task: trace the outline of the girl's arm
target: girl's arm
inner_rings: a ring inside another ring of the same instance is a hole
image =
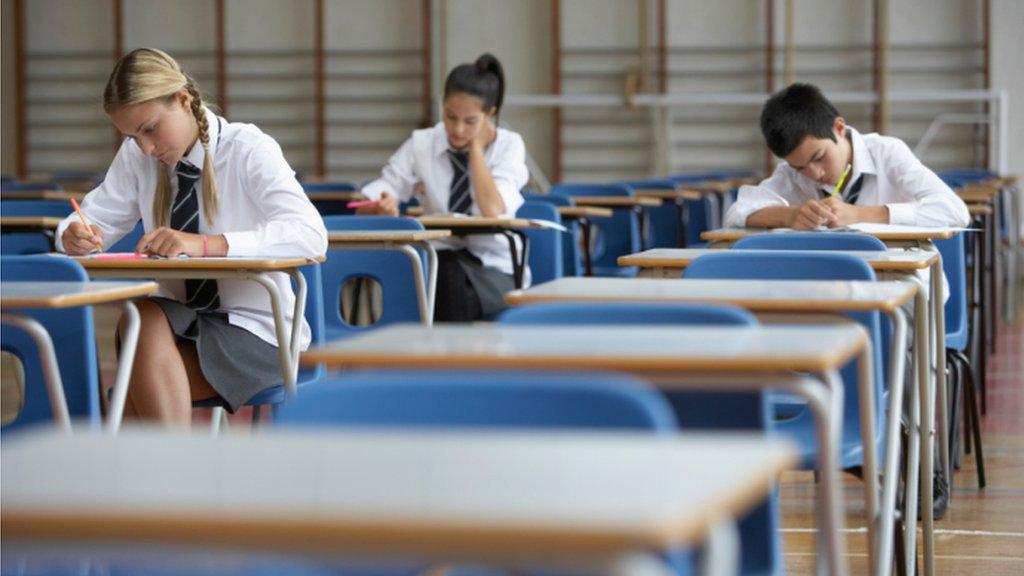
[[[475,201],[483,217],[511,216],[524,203],[520,190],[528,181],[528,172],[525,162],[525,147],[520,136],[514,133],[505,133],[509,139],[501,148],[495,151],[493,167],[488,167],[485,158],[485,145],[495,139],[496,129],[489,123],[471,143],[469,157],[469,168]]]

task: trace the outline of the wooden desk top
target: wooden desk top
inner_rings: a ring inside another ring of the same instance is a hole
[[[306,193],[307,197],[312,201],[351,201],[363,199],[363,196],[357,191],[311,191]]]
[[[136,282],[115,282],[109,281],[93,282],[0,281],[0,308],[65,308],[105,303],[151,295],[157,291],[158,285],[152,281]]]
[[[871,235],[883,241],[904,241],[946,239],[953,237],[958,231],[953,229],[939,228],[932,229],[912,227],[903,227],[891,225],[880,225],[874,226],[862,225],[865,229],[849,230],[849,232]],[[734,241],[752,235],[770,233],[773,229],[755,228],[723,228],[701,232],[701,239],[709,241]],[[795,230],[785,230],[792,232],[800,232]],[[830,232],[822,231],[823,235]]]
[[[609,208],[594,206],[558,206],[557,209],[561,217],[566,218],[580,218],[603,217],[611,217],[613,214],[613,210]]]
[[[998,189],[993,193],[990,189],[984,188],[964,188],[956,191],[961,200],[965,202],[986,203],[992,203],[998,194]]]
[[[860,326],[851,323],[825,326],[692,327],[612,326],[567,326],[447,325],[430,328],[416,325],[394,325],[311,349],[303,354],[301,360],[309,365],[321,363],[334,367],[466,367],[483,368],[620,370],[638,372],[661,371],[698,371],[762,373],[793,370],[819,372],[843,365],[857,354],[866,341],[866,334]]]
[[[87,193],[63,190],[16,190],[14,191],[3,191],[0,195],[0,199],[51,200],[60,200],[67,201],[73,198],[77,201],[81,201]]]
[[[418,231],[413,230],[345,231],[329,231],[328,239],[330,245],[343,245],[349,243],[411,243],[446,238],[451,236],[451,230],[434,229]]]
[[[939,257],[935,252],[916,250],[889,250],[876,252],[868,251],[841,251],[841,253],[850,254],[863,258],[876,272],[887,271],[907,271],[928,269]],[[647,268],[685,268],[695,259],[706,254],[719,253],[720,249],[682,249],[660,248],[619,257],[618,262],[619,266],[637,266]],[[744,252],[755,253],[770,251],[744,250]]]
[[[325,260],[323,256],[316,258],[306,258],[302,257],[284,258],[204,257],[153,259],[119,260],[95,259],[87,257],[73,257],[80,264],[87,270],[232,270],[275,271],[282,271]]]
[[[738,434],[656,436],[638,433],[400,431],[271,429],[257,435],[226,435],[213,441],[207,436],[127,427],[118,436],[37,432],[5,440],[2,456],[2,526],[6,547],[10,540],[115,540],[119,542],[175,542],[202,546],[284,551],[398,555],[422,553],[434,556],[491,558],[515,555],[615,557],[629,551],[698,545],[721,515],[739,516],[765,497],[772,479],[797,461],[793,448],[783,441]]]
[[[520,218],[495,218],[468,216],[464,217],[448,216],[422,216],[417,219],[428,229],[449,229],[454,233],[467,229],[491,228],[504,229],[521,229],[544,228],[548,227],[542,221]],[[552,226],[558,226],[553,223],[548,223]]]
[[[984,204],[968,203],[967,206],[969,213],[973,215],[991,215],[993,212],[993,207],[989,204]]]
[[[634,188],[634,192],[637,197],[642,197],[658,198],[664,200],[674,200],[680,198],[690,200],[699,200],[705,195],[704,191],[688,188],[678,188],[673,190],[659,189]]]
[[[890,313],[914,297],[917,291],[916,284],[897,281],[808,281],[786,280],[693,280],[630,278],[565,277],[529,288],[508,293],[505,300],[514,305],[544,302],[598,302],[719,303],[735,305],[755,311],[784,312],[880,311]]]
[[[661,198],[633,196],[635,197],[615,196],[574,196],[573,200],[576,205],[581,206],[622,207],[651,207],[660,206],[662,202]]]
[[[55,229],[63,219],[58,217],[42,216],[0,216],[0,227],[19,227],[32,228]]]

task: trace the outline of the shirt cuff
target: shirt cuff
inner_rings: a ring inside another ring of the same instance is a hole
[[[360,193],[368,199],[374,201],[379,200],[383,192],[387,191],[389,187],[386,183],[379,180],[369,183],[360,190]]]
[[[889,212],[889,224],[898,225],[903,225],[912,226],[916,224],[916,207],[915,203],[895,203],[886,205]]]
[[[778,206],[786,206],[786,204],[771,200],[746,200],[748,201],[736,202],[730,207],[726,214],[723,224],[726,228],[743,228],[747,227],[747,219],[754,213],[764,208]]]
[[[70,220],[62,220],[58,225],[55,231],[53,240],[54,242],[55,250],[64,254],[65,250],[62,244],[62,237],[63,233],[67,228],[70,224]]]
[[[250,231],[244,231],[242,232],[223,233],[228,245],[227,257],[242,257],[259,255],[258,250],[258,245],[255,233]]]

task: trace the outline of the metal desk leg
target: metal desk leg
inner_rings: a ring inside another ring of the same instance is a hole
[[[427,290],[425,283],[423,267],[419,254],[413,246],[406,244],[390,247],[399,251],[406,255],[412,267],[413,277],[421,323],[427,326],[431,326],[433,316],[432,299]]]
[[[297,382],[298,362],[300,352],[301,332],[302,322],[304,318],[308,289],[305,278],[298,269],[292,269],[287,272],[296,282],[296,289],[291,331],[289,341],[289,349],[292,360],[292,367],[293,377]]]
[[[517,230],[507,230],[502,233],[508,240],[510,248],[510,255],[512,260],[514,281],[516,289],[523,289],[525,271],[528,264],[527,262],[529,249],[529,238],[524,232]],[[523,246],[521,255],[519,255],[515,240],[517,236],[522,240]]]
[[[876,551],[874,573],[880,575],[889,573],[893,560],[893,543],[897,493],[900,474],[900,424],[903,401],[904,379],[904,357],[906,349],[906,319],[903,312],[897,308],[890,316],[894,326],[890,352],[889,381],[889,395],[887,404],[884,457],[881,500],[877,520],[877,527],[870,531],[877,536],[874,543]]]
[[[581,229],[584,261],[584,270],[585,276],[593,276],[593,264],[591,248],[592,228],[592,224],[588,218],[579,218],[578,221]]]
[[[121,338],[121,346],[116,375],[111,399],[107,425],[107,430],[112,433],[118,432],[121,425],[136,351],[141,324],[140,315],[134,303],[130,301],[125,301],[120,304],[126,319],[125,330]]]
[[[931,274],[931,296],[934,309],[932,320],[933,321],[935,343],[933,362],[935,369],[935,389],[937,393],[936,406],[937,410],[939,453],[941,467],[948,487],[952,488],[952,482],[949,449],[948,392],[945,364],[945,332],[944,309],[943,274],[941,254],[933,268]],[[948,496],[952,499],[952,493]]]
[[[278,341],[278,351],[282,369],[282,374],[287,395],[294,395],[296,391],[296,364],[292,361],[294,357],[291,353],[291,340],[285,332],[285,322],[282,311],[282,305],[280,292],[276,284],[268,275],[261,273],[249,273],[245,278],[256,282],[263,286],[269,293],[274,320],[276,336]],[[298,297],[295,302],[298,306]]]
[[[915,342],[915,349],[918,353],[917,376],[919,381],[920,449],[920,492],[923,539],[924,575],[931,576],[934,572],[933,482],[934,459],[933,454],[935,438],[934,425],[934,388],[935,379],[931,377],[931,349],[928,336],[931,332],[932,322],[928,317],[929,309],[923,298],[918,298],[915,307],[915,324],[924,324],[914,333],[925,338],[921,344]],[[918,503],[908,493],[907,512],[908,516],[905,520],[908,526],[913,526],[916,519],[916,515],[911,515],[911,508],[916,508]],[[917,482],[908,481],[908,491],[917,490]],[[911,540],[907,541],[908,547],[916,538],[916,531],[911,533]]]
[[[829,530],[828,535],[822,535],[818,542],[819,553],[828,558],[828,565],[818,562],[819,574],[824,568],[826,574],[838,574],[842,568],[845,545],[841,528],[845,525],[845,510],[841,488],[841,475],[839,457],[843,408],[842,380],[837,370],[832,370],[823,374],[823,381],[829,389],[827,402],[832,418],[816,418],[816,422],[821,422],[824,428],[816,436],[828,438],[828,442],[824,444],[819,441],[819,470],[821,497],[822,527]]]
[[[433,324],[434,305],[436,292],[438,259],[436,251],[429,242],[416,242],[406,246],[407,250],[403,250],[409,257],[414,270],[417,293],[424,293],[425,301],[420,302],[421,322],[428,326]],[[426,253],[428,258],[427,282],[426,289],[421,289],[423,276],[421,262],[419,255],[411,246],[421,247]]]
[[[863,446],[863,477],[869,533],[868,544],[869,565],[873,565],[878,557],[878,549],[874,538],[877,534],[877,521],[879,514],[879,479],[877,463],[876,438],[876,405],[872,344],[869,338],[858,358],[858,392],[861,434],[861,439]]]
[[[0,317],[0,323],[11,325],[24,331],[32,338],[37,348],[50,403],[51,411],[58,426],[67,433],[71,431],[70,419],[58,364],[52,339],[43,325],[32,317],[12,312],[1,312]]]
[[[740,535],[735,521],[731,518],[721,518],[711,527],[700,572],[706,576],[721,576],[738,574],[740,566]]]

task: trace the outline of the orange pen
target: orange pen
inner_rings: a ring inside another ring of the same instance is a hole
[[[81,221],[83,225],[87,228],[87,230],[91,231],[91,226],[85,216],[75,198],[70,198],[70,202]],[[101,252],[103,251],[102,244],[97,244],[97,250]]]

